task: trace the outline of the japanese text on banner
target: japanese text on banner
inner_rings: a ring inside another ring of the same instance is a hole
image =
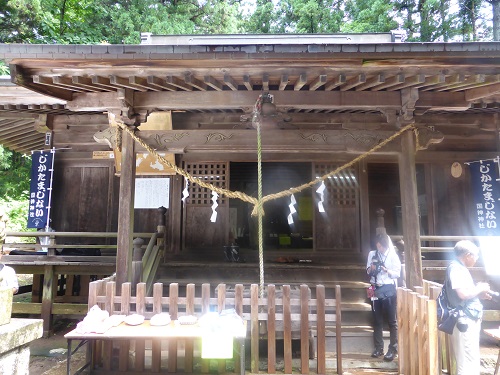
[[[53,170],[53,154],[49,151],[37,151],[32,154],[32,162],[30,187],[29,206],[27,228],[43,228],[47,226],[49,211],[51,188],[51,182]]]
[[[489,160],[471,163],[469,164],[471,173],[472,185],[474,197],[474,215],[476,235],[484,236],[491,235],[500,235],[500,224],[498,221],[498,215],[500,212],[500,192],[499,169],[498,158],[493,160]]]

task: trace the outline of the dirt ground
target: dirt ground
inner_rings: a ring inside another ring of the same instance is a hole
[[[31,357],[30,358],[30,375],[66,375],[67,353],[67,342],[64,338],[64,334],[74,329],[79,320],[75,319],[56,319],[54,323],[54,332],[56,333],[48,338],[43,338],[36,340],[30,344]],[[483,334],[481,337],[481,364],[482,366],[481,375],[493,375],[497,358],[500,348],[496,340]],[[72,356],[72,373],[79,368],[85,363],[85,350],[82,348]],[[364,370],[346,369],[346,374],[374,374],[373,370]],[[380,372],[380,369],[376,374],[391,374],[391,372]],[[88,370],[82,373],[88,375]]]

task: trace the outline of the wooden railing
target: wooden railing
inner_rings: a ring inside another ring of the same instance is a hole
[[[117,233],[99,232],[7,232],[7,243],[2,248],[9,254],[2,257],[2,262],[14,268],[17,274],[26,274],[33,275],[33,280],[30,302],[13,302],[12,314],[39,314],[44,321],[44,336],[47,337],[52,329],[53,315],[84,315],[87,310],[89,283],[93,281],[113,274],[116,270],[116,245],[109,244],[109,240],[117,238]],[[90,250],[91,254],[98,249],[105,254],[110,251],[112,255],[91,256],[81,255],[57,255],[56,249],[60,250],[69,249],[73,250],[82,249],[82,254]],[[47,236],[51,238],[46,244],[19,242],[13,242],[13,238],[42,238]],[[146,238],[160,238],[154,233],[135,233],[134,236]],[[20,255],[10,255],[13,249],[26,251]],[[64,243],[63,240],[69,238],[71,243]],[[76,244],[74,239],[78,239],[82,243]],[[41,252],[42,248],[47,248],[47,252]]]
[[[7,231],[5,241],[2,245],[2,250],[7,254],[13,250],[40,251],[47,249],[47,255],[55,255],[55,249],[112,249],[116,250],[117,244],[110,244],[110,239],[117,239],[117,232],[58,232],[54,231],[46,232],[39,231],[35,232],[17,232]],[[153,236],[153,233],[134,233],[134,238],[149,238]],[[72,243],[65,243],[61,239],[76,238],[80,240],[80,243],[75,243],[68,241]],[[47,244],[40,244],[44,239],[48,239]],[[16,240],[23,237],[24,241]],[[85,243],[87,242],[95,242],[93,243]],[[92,241],[87,240],[92,239]]]
[[[261,343],[267,344],[267,374],[285,373],[292,374],[294,370],[307,375],[310,370],[310,358],[316,358],[316,373],[323,374],[333,371],[327,369],[326,352],[326,328],[333,326],[336,332],[337,374],[342,374],[341,317],[341,293],[340,286],[335,287],[335,298],[326,298],[327,291],[324,286],[318,285],[312,290],[306,285],[301,285],[295,295],[289,285],[280,286],[268,285],[263,294],[259,290],[257,283],[246,287],[238,283],[231,292],[224,283],[217,286],[215,296],[211,295],[210,284],[201,284],[201,292],[196,293],[196,284],[189,284],[181,290],[176,282],[168,285],[168,296],[164,296],[164,286],[161,282],[154,284],[152,297],[146,296],[146,283],[140,283],[134,286],[129,283],[122,284],[121,293],[117,296],[116,285],[113,281],[95,281],[90,284],[89,308],[97,304],[111,314],[127,314],[138,313],[149,319],[153,315],[160,312],[168,312],[173,320],[183,315],[194,315],[198,317],[209,311],[220,311],[231,308],[247,322],[250,342],[250,373],[259,374],[259,347]],[[93,362],[95,373],[110,373],[117,367],[121,373],[143,373],[145,366],[145,340],[131,340],[114,344],[108,340],[94,347],[98,353]],[[176,340],[171,340],[168,344],[168,357],[167,362],[168,372],[178,372],[177,363],[184,363],[183,373],[193,373],[193,343],[188,340],[184,343],[184,349],[178,353]],[[152,361],[150,371],[155,372],[161,371],[163,351],[161,342],[153,339],[151,357]],[[300,371],[292,366],[292,340],[297,337],[300,341]],[[277,353],[277,337],[283,338],[283,368],[278,370]],[[226,360],[218,360],[219,374],[239,370],[238,366],[226,368]],[[316,325],[315,347],[316,353],[310,353],[311,328]],[[201,359],[201,373],[209,372],[209,362]],[[134,350],[135,363],[129,362],[129,353]],[[183,355],[184,361],[177,361],[177,355]],[[238,353],[235,353],[235,363],[239,362]],[[117,363],[112,359],[117,357]],[[132,294],[134,288],[136,293]]]
[[[439,355],[440,350],[437,325],[436,301],[425,294],[423,288],[419,288],[416,292],[403,288],[398,288],[397,304],[398,316],[398,344],[399,360],[398,365],[400,374],[441,375]]]

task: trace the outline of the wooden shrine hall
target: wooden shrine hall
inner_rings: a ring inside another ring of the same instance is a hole
[[[77,233],[116,233],[116,266],[117,284],[131,280],[135,233],[153,233],[158,223],[158,207],[136,206],[149,198],[164,197],[164,247],[153,279],[176,280],[195,277],[230,283],[236,279],[257,283],[258,234],[254,210],[259,188],[265,198],[262,237],[268,280],[294,283],[345,280],[367,281],[363,270],[371,242],[382,218],[388,234],[404,239],[407,286],[421,285],[426,261],[442,262],[456,237],[475,236],[470,175],[467,162],[496,158],[499,152],[500,76],[500,42],[469,43],[404,43],[394,33],[353,35],[195,35],[161,36],[143,34],[141,45],[0,45],[0,58],[9,64],[10,76],[0,82],[0,142],[9,149],[28,154],[35,150],[55,150],[54,178],[50,227],[57,233],[68,233],[67,243],[77,243]],[[245,262],[226,267],[223,248],[232,244],[239,247]],[[257,159],[262,158],[262,184],[257,179]],[[216,199],[206,182],[220,192]],[[295,187],[293,204],[289,190]]]

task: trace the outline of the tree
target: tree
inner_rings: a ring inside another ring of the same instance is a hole
[[[398,28],[398,23],[394,19],[393,5],[387,1],[381,0],[351,0],[346,3],[346,14],[349,20],[349,21],[344,24],[341,29],[342,32],[352,32],[356,33],[363,32],[390,32],[390,31]]]
[[[309,33],[335,33],[340,32],[344,17],[341,1],[305,0],[285,0],[279,2],[279,11],[281,15],[279,24],[279,28],[284,32]]]
[[[275,22],[278,16],[278,15],[274,8],[274,4],[272,0],[257,0],[255,9],[248,19],[246,20],[245,27],[245,31],[251,33],[263,33],[265,34],[272,33],[275,28],[277,29]],[[275,32],[284,32],[284,29]]]
[[[31,158],[16,152],[11,151],[0,145],[0,207],[9,217],[9,228],[16,230],[25,230],[27,221],[29,192],[31,162]]]
[[[492,21],[493,25],[492,32],[493,40],[496,41],[500,41],[500,0],[486,0],[486,2],[490,4],[492,8]]]
[[[37,39],[36,29],[40,21],[41,9],[40,0],[0,0],[0,43],[34,43]]]
[[[461,34],[465,41],[477,41],[477,26],[481,4],[481,0],[462,0],[459,5],[460,9],[459,11],[460,23]]]

